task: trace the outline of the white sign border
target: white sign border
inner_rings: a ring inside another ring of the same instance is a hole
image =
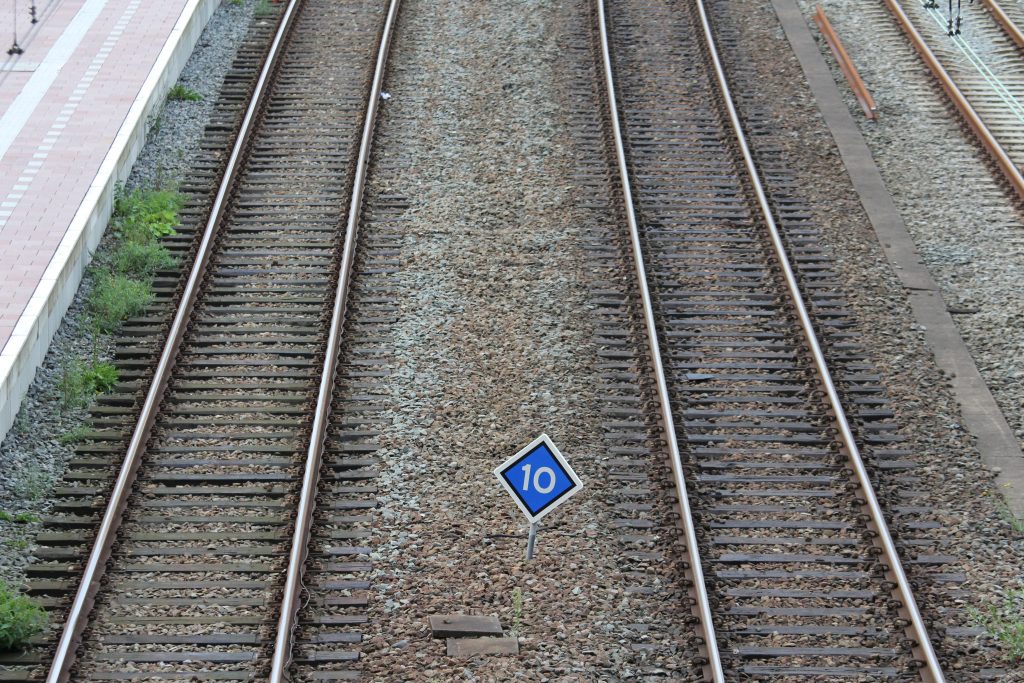
[[[497,467],[493,471],[502,486],[527,518],[531,524],[536,524],[545,516],[585,487],[582,481],[556,446],[546,433],[542,434]],[[536,515],[532,514],[502,474],[504,470],[511,466],[517,460],[532,451],[540,444],[544,444],[556,460],[563,468],[575,485],[569,492],[563,495]]]

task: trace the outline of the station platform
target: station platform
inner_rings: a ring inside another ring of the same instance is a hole
[[[201,33],[220,0],[35,0],[36,23],[32,24],[33,0],[6,0],[0,4],[0,134],[0,437],[6,434],[52,338],[72,300],[90,256],[99,241],[109,217],[117,183],[126,179],[145,140],[147,120],[159,111],[168,90],[177,79]]]

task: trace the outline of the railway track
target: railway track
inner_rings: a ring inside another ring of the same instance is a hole
[[[92,473],[128,436],[126,411],[151,383],[151,411],[128,446],[140,460],[137,473],[126,470],[92,566],[100,570],[79,597],[48,680],[125,680],[136,678],[247,680],[253,677],[343,680],[354,678],[369,583],[368,510],[374,506],[375,383],[386,354],[374,334],[393,308],[386,291],[394,244],[389,222],[404,206],[399,198],[377,198],[374,238],[355,247],[372,114],[397,5],[366,1],[341,7],[307,0],[289,4],[263,79],[268,94],[254,97],[252,138],[238,149],[239,168],[210,166],[229,179],[211,204],[206,275],[192,275],[197,297],[161,363],[155,359],[160,323],[146,328],[147,346],[133,356],[139,381],[123,396],[109,441],[93,437],[75,496],[50,537],[57,564],[81,555],[79,533],[96,525],[95,508],[112,483]],[[907,469],[898,450],[887,451],[889,418],[881,388],[853,339],[835,274],[804,225],[806,206],[760,189],[761,177],[785,177],[777,168],[756,168],[724,85],[703,3],[673,8],[642,0],[605,5],[596,0],[595,29],[610,112],[608,152],[612,153],[641,298],[649,359],[685,532],[699,674],[712,680],[868,679],[941,681],[942,673],[862,464],[854,433],[877,444],[886,468]],[[615,323],[601,333],[608,348],[609,434],[624,470],[651,452],[642,433],[658,424],[647,412],[625,341],[632,333],[623,299],[605,293],[602,314]],[[623,523],[630,574],[639,580],[663,560],[665,541],[646,535],[646,475],[624,473]],[[37,564],[34,590],[59,606],[76,570]],[[181,255],[205,238],[198,224],[179,235]],[[167,282],[159,310],[191,298]],[[41,675],[36,659],[18,669],[26,680]],[[362,287],[349,295],[347,274],[354,264]],[[233,108],[241,113],[250,88],[239,85]],[[825,356],[843,367],[838,390]],[[705,65],[683,81],[678,64]],[[846,426],[842,404],[850,405],[857,427]],[[828,332],[819,344],[809,316]],[[343,324],[348,297],[358,316]],[[601,259],[620,259],[604,246]]]
[[[226,88],[241,127],[227,162],[208,171],[223,174],[203,227],[181,233],[181,241],[193,242],[194,260],[184,283],[165,292],[164,308],[174,311],[169,333],[155,325],[166,340],[152,370],[142,365],[136,394],[121,399],[127,406],[142,398],[133,430],[123,427],[115,436],[130,439],[117,482],[83,472],[77,501],[49,525],[63,531],[40,540],[62,545],[59,555],[70,566],[33,566],[34,592],[52,594],[51,603],[60,614],[63,591],[77,587],[52,658],[38,658],[5,674],[5,678],[35,680],[48,667],[47,681],[132,679],[249,680],[255,675],[277,681],[311,658],[335,668],[334,679],[352,677],[364,601],[350,598],[333,602],[345,614],[316,618],[316,655],[293,644],[300,613],[299,600],[324,450],[333,455],[336,434],[327,434],[349,291],[355,261],[363,188],[383,72],[398,4],[373,1],[344,4],[293,0],[285,8],[268,50],[252,50],[243,56],[258,77],[241,76],[238,89]],[[328,505],[322,523],[351,527],[350,510],[373,506],[359,495],[373,489],[356,485],[340,492],[360,499],[356,503]],[[350,457],[329,463],[328,490],[337,479],[361,484],[373,471]],[[91,550],[79,538],[99,522]],[[366,264],[383,246],[359,248]],[[222,134],[235,126],[222,119],[211,128]],[[364,562],[345,567],[351,574],[366,573]],[[100,451],[122,450],[116,437]],[[94,516],[97,502],[108,500],[103,516]],[[342,380],[351,379],[350,368],[341,368]],[[341,553],[364,554],[358,547]]]
[[[712,680],[872,679],[941,681],[943,675],[873,489],[808,311],[826,328],[845,318],[841,294],[810,233],[781,236],[777,224],[807,211],[794,203],[771,206],[729,93],[703,2],[680,9],[637,0],[606,7],[597,2],[597,29],[605,70],[611,136],[644,305],[651,360],[658,375],[660,403],[685,527],[697,631],[704,643],[705,675]],[[865,413],[880,389],[867,387],[851,403]],[[702,65],[680,79],[678,64]],[[688,519],[690,505],[700,513],[695,522]],[[857,352],[834,345],[828,353]]]
[[[930,8],[916,2],[902,3],[897,0],[884,0],[886,7],[925,63],[975,136],[988,153],[1017,194],[1024,198],[1024,175],[1020,172],[1024,161],[1024,89],[1023,35],[1018,24],[1020,8],[993,0],[985,0],[986,8],[970,7],[961,35],[947,36],[947,19],[938,8]],[[881,7],[866,5],[864,11],[881,11]]]

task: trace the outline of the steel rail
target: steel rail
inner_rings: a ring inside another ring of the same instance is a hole
[[[64,625],[54,658],[46,678],[46,683],[63,683],[69,679],[77,647],[88,620],[119,527],[161,402],[197,300],[200,285],[205,275],[215,239],[227,208],[229,193],[236,180],[241,160],[252,133],[260,105],[281,54],[284,41],[294,22],[300,0],[290,0],[283,14],[255,87],[208,218],[196,256],[137,421],[79,585]]]
[[[982,3],[989,9],[997,23],[1002,27],[1004,31],[1020,49],[1024,49],[1024,35],[1016,24],[1004,11],[999,4],[997,0],[982,0]]]
[[[354,261],[369,159],[389,51],[400,0],[391,0],[382,31],[361,138],[347,219],[342,258],[335,295],[330,329],[304,474],[277,629],[270,679],[270,683],[281,683],[288,680],[288,670],[292,657],[294,631],[299,609],[299,600],[310,538],[323,452],[334,389],[351,273]]]
[[[1005,150],[992,133],[930,48],[904,11],[898,0],[884,0],[886,5],[896,18],[897,22],[908,37],[916,50],[981,143],[989,153],[1019,196],[1024,200],[1024,176]]]
[[[736,141],[742,154],[745,168],[770,235],[777,262],[783,272],[790,298],[797,311],[801,328],[827,396],[829,406],[837,423],[843,444],[859,484],[859,492],[867,506],[878,533],[876,540],[881,545],[896,585],[896,592],[910,621],[909,628],[915,640],[915,649],[923,658],[922,680],[931,683],[944,683],[945,679],[908,581],[883,513],[876,496],[812,322],[756,166],[723,68],[704,0],[697,0],[705,41],[717,81]]]
[[[618,169],[632,248],[633,259],[641,297],[650,354],[655,376],[662,423],[668,447],[689,559],[696,608],[706,652],[708,670],[714,683],[726,683],[722,664],[693,520],[671,404],[658,336],[651,293],[649,288],[632,191],[632,182],[628,166],[619,116],[606,19],[605,0],[596,0],[599,24],[604,76]]]

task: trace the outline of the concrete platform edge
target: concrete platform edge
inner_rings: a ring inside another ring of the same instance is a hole
[[[984,463],[991,468],[999,468],[996,484],[1011,511],[1019,517],[1024,516],[1024,460],[1016,437],[984,381],[928,269],[920,260],[916,247],[875,163],[867,144],[841,96],[831,72],[795,0],[771,0],[788,41],[798,59],[820,111],[835,141],[846,169],[890,265],[906,289],[914,317],[925,329],[925,337],[934,354],[938,366],[948,374],[968,430],[974,438]]]
[[[147,119],[161,107],[167,91],[177,80],[207,23],[222,0],[188,0],[131,106],[85,196],[10,337],[0,353],[0,440],[15,422],[20,405],[73,298],[87,266],[104,232],[112,210],[116,184],[126,180],[138,155],[145,144]]]

